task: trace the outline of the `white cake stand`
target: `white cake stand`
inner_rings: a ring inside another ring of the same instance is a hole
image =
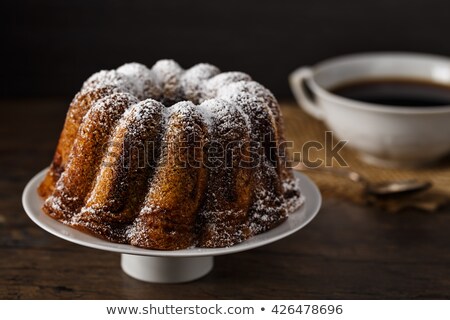
[[[305,202],[298,210],[290,214],[289,218],[279,226],[269,231],[251,238],[237,245],[227,248],[194,248],[170,251],[154,250],[146,249],[124,244],[119,244],[100,239],[72,228],[49,217],[41,209],[44,201],[37,193],[38,186],[45,176],[47,168],[32,178],[25,188],[22,197],[23,206],[29,217],[39,226],[46,231],[58,237],[77,244],[92,248],[108,251],[121,253],[121,266],[124,272],[132,277],[143,281],[161,283],[176,283],[192,281],[204,276],[212,270],[214,256],[240,252],[262,246],[284,238],[299,230],[310,222],[319,211],[321,204],[321,196],[319,190],[311,180],[303,174],[295,172],[296,176],[300,179],[300,186]]]

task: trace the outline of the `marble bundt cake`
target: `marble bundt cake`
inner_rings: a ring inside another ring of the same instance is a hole
[[[242,72],[221,72],[210,64],[198,64],[185,71],[173,60],[160,60],[150,69],[139,63],[125,64],[116,70],[100,71],[89,78],[71,103],[51,166],[38,191],[45,200],[43,210],[53,218],[78,229],[115,242],[126,243],[145,248],[171,250],[192,247],[222,247],[231,246],[274,227],[286,219],[289,213],[302,204],[297,182],[286,163],[282,118],[277,101],[269,91]]]

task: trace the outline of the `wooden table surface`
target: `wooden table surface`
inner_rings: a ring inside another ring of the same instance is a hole
[[[26,215],[21,204],[21,194],[26,183],[37,172],[49,164],[67,109],[67,101],[55,99],[0,101],[0,298],[7,299],[250,299],[318,299],[325,298],[348,299],[410,298],[415,299],[450,298],[450,206],[432,214],[425,214],[417,211],[389,214],[378,209],[362,207],[336,199],[326,199],[317,217],[305,228],[289,237],[270,245],[246,252],[216,258],[214,270],[204,278],[192,283],[172,285],[150,284],[135,280],[122,273],[119,264],[119,255],[82,247],[57,238],[40,229]]]

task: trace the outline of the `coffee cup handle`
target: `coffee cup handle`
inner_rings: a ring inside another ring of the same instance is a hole
[[[322,120],[323,118],[323,112],[320,107],[316,103],[316,99],[314,94],[311,90],[307,81],[311,79],[313,74],[311,69],[307,67],[303,67],[296,70],[290,74],[289,78],[289,82],[291,89],[298,104],[309,114],[317,119]]]

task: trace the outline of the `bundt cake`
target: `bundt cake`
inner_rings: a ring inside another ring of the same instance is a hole
[[[220,73],[219,69],[209,64],[198,64],[185,71],[173,60],[160,60],[150,69],[139,63],[128,63],[115,70],[101,71],[89,77],[71,103],[51,166],[38,191],[45,200],[43,209],[49,216],[75,228],[112,241],[146,248],[171,250],[192,247],[227,247],[275,227],[287,218],[288,214],[302,204],[297,182],[286,163],[282,118],[277,101],[268,90],[244,73],[238,72]]]

